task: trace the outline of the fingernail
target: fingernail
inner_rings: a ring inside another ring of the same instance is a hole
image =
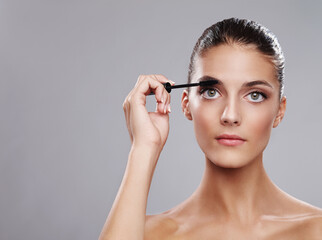
[[[167,110],[167,105],[165,105],[164,108],[164,114],[166,114]]]
[[[164,98],[162,97],[161,99],[161,103],[163,103],[164,102]]]
[[[171,108],[169,104],[168,107],[168,112],[171,112]]]
[[[173,84],[175,84],[175,82],[171,80],[168,80]]]

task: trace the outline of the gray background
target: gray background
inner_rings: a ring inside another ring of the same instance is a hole
[[[92,1],[0,0],[0,147],[0,239],[97,239],[113,202],[123,175],[130,146],[122,108],[123,100],[134,85],[139,74],[161,73],[178,83],[185,83],[189,58],[195,42],[205,28],[218,21],[232,16],[252,19],[265,25],[278,36],[286,56],[286,93],[288,100],[286,116],[280,126],[273,130],[272,139],[265,153],[264,164],[273,181],[282,189],[295,197],[322,208],[322,155],[321,151],[322,85],[321,77],[322,1],[239,1]],[[204,158],[195,140],[191,122],[185,119],[180,108],[181,91],[172,91],[172,108],[169,139],[159,160],[151,186],[147,214],[159,213],[173,207],[188,197],[198,186],[204,167]],[[151,96],[148,102],[149,109],[154,110],[154,101]]]

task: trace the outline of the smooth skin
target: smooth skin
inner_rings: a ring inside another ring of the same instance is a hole
[[[108,217],[100,235],[99,239],[120,240],[140,240],[144,239],[147,199],[153,174],[160,154],[168,136],[169,130],[169,126],[170,96],[161,83],[172,82],[162,75],[141,75],[138,79],[136,85],[126,98],[123,105],[127,126],[132,144],[124,176],[120,187]],[[155,94],[157,104],[155,112],[147,112],[146,107],[146,97],[152,90]]]
[[[286,106],[286,97],[279,97],[279,84],[276,78],[274,67],[270,59],[259,52],[252,46],[242,46],[236,45],[221,45],[212,48],[196,61],[193,82],[198,82],[200,78],[206,76],[218,79],[221,83],[207,89],[191,88],[189,93],[185,90],[182,96],[182,109],[186,117],[193,122],[196,139],[205,156],[205,170],[200,184],[194,193],[184,202],[161,214],[145,216],[147,199],[155,167],[169,132],[169,113],[170,95],[165,91],[161,83],[169,81],[166,77],[159,75],[140,76],[136,85],[126,99],[123,106],[132,143],[127,166],[121,186],[99,239],[254,239],[313,239],[322,239],[322,209],[316,207],[296,199],[279,189],[269,178],[263,166],[263,152],[269,140],[272,128],[276,128],[284,117]],[[217,139],[220,134],[236,134],[245,140],[242,144],[234,146],[223,145]],[[145,97],[151,90],[156,92],[157,109],[155,113],[147,113],[145,106]]]

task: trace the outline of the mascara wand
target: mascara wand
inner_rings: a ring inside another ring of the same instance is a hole
[[[172,89],[181,88],[186,88],[198,86],[207,86],[214,85],[218,83],[218,80],[207,80],[205,81],[201,81],[198,83],[183,84],[175,85],[171,85],[170,82],[164,83],[162,83],[167,92],[170,93]],[[148,95],[154,95],[154,92],[152,92]]]

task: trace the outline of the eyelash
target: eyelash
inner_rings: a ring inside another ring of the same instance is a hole
[[[260,91],[253,91],[248,94],[254,93],[257,93],[262,95],[265,99],[267,99],[267,95],[264,93]]]
[[[209,90],[212,90],[216,91],[216,94],[220,94],[221,93],[217,90],[219,89],[213,88],[201,88],[199,92],[200,96],[201,95],[205,92]]]
[[[207,90],[216,90],[217,92],[217,89],[213,88],[201,88],[199,92],[201,94],[205,92]]]
[[[253,91],[247,94],[246,96],[251,95],[249,94],[255,93],[259,94],[265,99],[269,98],[268,97],[264,92],[259,91],[255,90],[257,91]],[[199,94],[202,95],[205,91],[210,90],[214,90],[219,94],[221,93],[215,88],[202,88],[201,90],[200,88]]]

